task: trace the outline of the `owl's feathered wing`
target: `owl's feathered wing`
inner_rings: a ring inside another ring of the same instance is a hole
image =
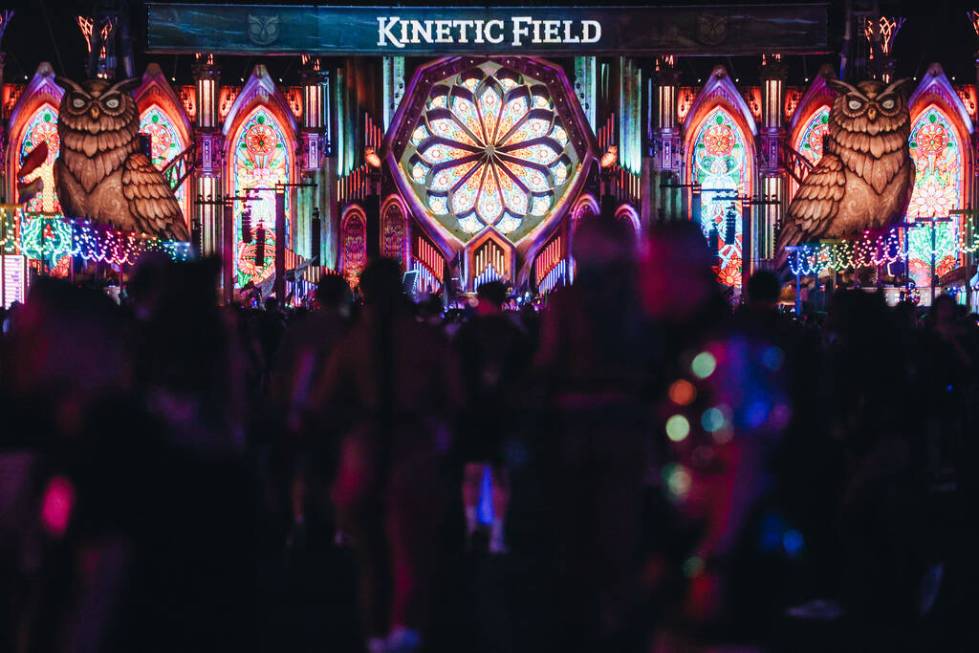
[[[827,151],[804,180],[790,205],[778,237],[777,250],[779,254],[779,268],[783,267],[788,255],[785,248],[820,239],[828,232],[837,214],[845,192],[846,180],[843,163],[837,155]]]
[[[141,152],[133,152],[127,159],[122,170],[122,189],[132,215],[139,230],[165,238],[184,241],[189,240],[189,234],[178,204],[162,173],[155,168],[147,156]]]

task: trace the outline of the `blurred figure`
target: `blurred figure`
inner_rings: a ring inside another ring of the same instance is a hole
[[[448,492],[441,471],[450,442],[447,426],[456,412],[458,380],[451,353],[439,330],[413,318],[402,292],[400,265],[394,260],[378,258],[364,272],[359,283],[366,303],[358,323],[335,349],[313,398],[325,420],[346,425],[348,434],[341,445],[339,469],[332,493],[339,528],[348,535],[359,561],[359,589],[363,627],[368,637],[368,651],[418,651],[428,619],[431,586],[438,547],[432,545],[440,529]]]
[[[266,426],[272,434],[272,446],[279,454],[277,462],[282,466],[281,478],[289,485],[287,494],[292,521],[288,544],[295,545],[304,539],[309,492],[326,483],[331,472],[335,441],[330,437],[321,442],[311,436],[308,420],[315,408],[310,400],[314,383],[322,377],[330,354],[347,332],[352,304],[352,293],[345,279],[338,275],[325,275],[319,281],[316,291],[317,309],[308,315],[297,317],[283,334],[272,371],[267,411]],[[328,503],[323,495],[323,508]],[[314,496],[319,498],[319,492],[313,491]]]
[[[229,386],[229,367],[219,367],[228,339],[207,289],[212,286],[197,264],[175,265],[154,279],[163,286],[146,289],[158,299],[137,329],[103,293],[43,279],[36,281],[16,333],[10,381],[33,411],[31,419],[11,422],[25,425],[41,458],[32,467],[32,509],[19,530],[34,539],[29,559],[37,576],[28,576],[31,601],[24,601],[19,630],[23,650],[159,651],[215,649],[218,637],[237,650],[254,649],[254,495],[249,476],[236,458],[225,420],[220,392]],[[212,414],[208,400],[219,406]]]
[[[95,444],[87,437],[86,425],[97,408],[126,395],[129,387],[129,368],[126,356],[126,322],[120,310],[99,291],[77,288],[61,280],[39,278],[33,283],[26,303],[11,309],[10,329],[4,338],[0,404],[4,416],[0,434],[0,609],[0,649],[13,651],[29,645],[32,650],[44,650],[57,636],[62,635],[66,610],[57,603],[76,589],[54,573],[64,552],[58,545],[69,525],[76,485],[62,477],[58,484],[59,511],[45,497],[45,484],[76,455],[97,455]],[[92,610],[91,632],[100,637],[105,626],[106,611]]]
[[[150,408],[168,423],[171,434],[186,446],[224,451],[244,447],[245,411],[241,348],[227,315],[218,308],[216,292],[219,264],[215,259],[197,262],[178,264],[172,263],[153,278],[152,285],[139,294],[155,298],[144,306],[145,318],[140,322],[134,357],[135,379],[145,394]]]
[[[310,410],[309,398],[313,382],[322,376],[328,358],[333,349],[347,331],[353,299],[349,286],[344,278],[338,275],[324,275],[317,284],[316,295],[317,310],[299,318],[289,326],[282,338],[282,343],[277,353],[270,388],[270,397],[276,411],[283,411],[287,432],[296,433],[300,430],[302,416]]]
[[[646,420],[639,398],[649,366],[650,342],[646,339],[635,286],[636,245],[631,225],[607,215],[582,223],[575,234],[574,255],[578,267],[575,284],[554,293],[542,317],[541,344],[534,363],[555,414],[553,451],[560,516],[560,542],[565,584],[560,591],[567,604],[562,631],[562,650],[628,650],[638,642],[632,641],[638,585],[636,572],[643,477],[647,470]]]
[[[497,281],[482,284],[477,290],[476,316],[461,327],[456,336],[455,346],[458,353],[465,397],[465,407],[460,426],[459,452],[464,463],[462,496],[465,513],[467,538],[472,538],[479,525],[477,512],[484,476],[488,472],[491,478],[492,520],[488,548],[491,553],[505,553],[505,517],[509,499],[509,483],[503,461],[503,441],[513,424],[510,395],[529,362],[530,353],[525,335],[503,311],[508,291],[503,283]]]

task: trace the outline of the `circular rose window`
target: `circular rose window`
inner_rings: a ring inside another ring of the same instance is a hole
[[[399,160],[403,175],[427,213],[464,242],[490,227],[515,242],[552,214],[578,174],[581,162],[547,85],[525,74],[490,60],[432,84],[408,138],[408,142]]]

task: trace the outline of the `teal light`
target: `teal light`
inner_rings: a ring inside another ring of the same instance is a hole
[[[691,364],[691,370],[695,376],[701,379],[706,379],[716,370],[716,358],[709,352],[704,351],[695,356]]]

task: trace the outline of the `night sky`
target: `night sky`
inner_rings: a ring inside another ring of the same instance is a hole
[[[965,15],[968,8],[979,5],[953,0],[916,0],[879,3],[883,14],[905,16],[907,21],[898,36],[895,47],[899,76],[920,76],[931,62],[940,62],[949,76],[960,82],[975,80],[974,53],[979,43]],[[5,72],[7,81],[22,81],[34,73],[40,61],[50,61],[58,72],[78,79],[84,76],[85,44],[73,17],[79,14],[91,14],[97,2],[68,0],[34,0],[20,1],[0,0],[0,6],[16,9],[17,13],[8,30],[3,43],[7,55]],[[192,58],[188,56],[146,55],[141,51],[145,40],[145,1],[129,1],[136,52],[136,71],[141,74],[147,63],[154,61],[160,64],[165,73],[183,83],[191,83]],[[691,85],[706,77],[714,65],[724,64],[741,83],[757,83],[758,57],[688,57],[679,59],[684,83]],[[824,62],[838,67],[838,57],[833,54],[824,56],[788,57],[791,85],[803,85],[805,78],[811,78]],[[282,78],[285,83],[297,83],[299,62],[297,57],[267,58],[262,60],[275,78]],[[226,82],[232,83],[246,76],[258,61],[251,57],[221,57]],[[842,0],[830,1],[830,46],[835,52],[839,48],[845,4]],[[354,2],[347,0],[341,4],[382,5],[382,1]],[[435,2],[392,3],[392,5],[435,5]],[[575,4],[622,5],[617,2],[583,2]],[[527,5],[531,2],[508,2],[504,0],[492,4]],[[675,1],[641,3],[651,5],[679,4]],[[683,4],[735,4],[714,1]],[[263,4],[303,4],[286,2],[267,2]]]

